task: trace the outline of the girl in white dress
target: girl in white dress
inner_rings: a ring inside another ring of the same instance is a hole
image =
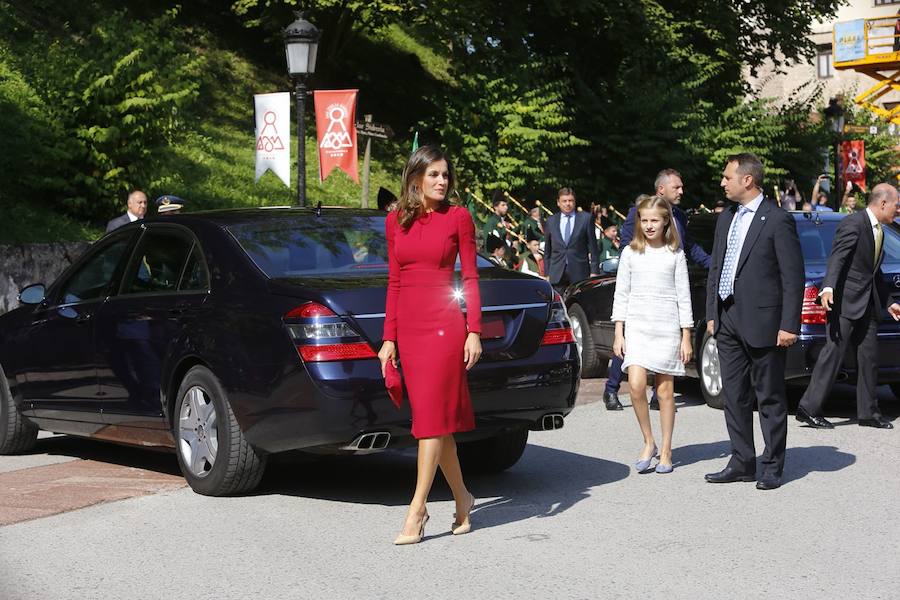
[[[673,470],[671,452],[675,413],[673,377],[684,375],[684,366],[692,357],[692,347],[690,333],[693,321],[687,266],[671,207],[665,199],[657,196],[644,196],[637,199],[637,222],[633,241],[621,253],[617,274],[612,319],[615,323],[614,354],[624,359],[623,370],[627,369],[631,400],[644,440],[644,446],[634,467],[640,472],[646,471],[654,458],[659,456],[656,473],[669,473]],[[663,445],[658,449],[652,432],[646,390],[648,372],[653,372],[659,401]]]

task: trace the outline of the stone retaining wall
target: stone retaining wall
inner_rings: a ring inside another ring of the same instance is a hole
[[[54,243],[15,245],[0,245],[0,315],[18,306],[17,296],[21,288],[32,283],[43,283],[48,286],[66,268],[83,253],[90,244],[85,242]]]

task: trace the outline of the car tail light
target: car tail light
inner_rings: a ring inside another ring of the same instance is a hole
[[[827,311],[819,304],[818,299],[819,289],[813,285],[805,287],[801,315],[801,324],[826,324],[826,319]]]
[[[346,323],[328,307],[314,302],[309,302],[293,309],[284,315],[285,325],[302,360],[306,362],[324,362],[376,358],[376,354],[369,345],[353,327]]]
[[[574,337],[565,307],[559,294],[555,292],[553,300],[550,306],[550,315],[547,326],[540,345],[548,345],[574,343]]]

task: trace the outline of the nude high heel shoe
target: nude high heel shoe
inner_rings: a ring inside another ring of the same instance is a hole
[[[401,534],[394,540],[394,545],[406,545],[419,543],[423,539],[425,526],[429,518],[427,511],[426,511],[421,521],[418,534],[410,535],[405,535]]]
[[[470,506],[465,518],[462,522],[458,522],[456,513],[454,513],[454,521],[450,528],[453,535],[461,535],[469,533],[471,530],[470,514],[474,507],[475,501],[474,496],[470,494],[471,501],[470,502]]]

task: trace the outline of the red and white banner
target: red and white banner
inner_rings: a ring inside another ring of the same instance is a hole
[[[357,134],[355,120],[356,101],[358,90],[314,90],[314,97],[319,155],[319,172],[320,182],[324,180],[334,168],[339,168],[348,174],[355,182],[359,183],[358,166]]]
[[[840,154],[841,164],[844,181],[856,183],[865,193],[866,186],[865,146],[863,140],[850,140],[840,142]]]
[[[254,95],[256,131],[256,160],[255,181],[258,181],[265,172],[270,169],[283,181],[286,186],[290,188],[290,93],[286,92]]]

